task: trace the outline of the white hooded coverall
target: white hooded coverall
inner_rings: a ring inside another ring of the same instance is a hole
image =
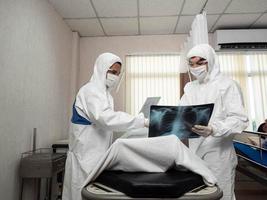
[[[189,140],[189,148],[206,162],[218,180],[218,185],[223,191],[223,199],[235,199],[234,190],[235,169],[237,164],[237,157],[232,142],[234,134],[242,132],[248,125],[248,118],[244,109],[242,93],[237,83],[229,78],[222,75],[220,72],[218,59],[213,48],[206,44],[202,44],[196,46],[190,50],[187,56],[188,61],[192,57],[196,56],[204,58],[208,61],[208,72],[203,82],[197,80],[187,83],[184,89],[184,94],[181,99],[180,105],[188,105],[214,103],[214,109],[209,124],[213,129],[212,135]]]
[[[113,131],[126,131],[135,128],[143,128],[145,120],[143,114],[134,117],[124,112],[115,112],[114,109],[113,99],[106,87],[106,74],[109,68],[116,62],[122,63],[121,59],[115,55],[110,53],[104,53],[99,56],[95,62],[94,71],[90,81],[79,89],[73,108],[73,113],[77,116],[72,118],[72,122],[70,130],[69,145],[69,149],[66,162],[63,192],[63,200],[77,200],[81,199],[81,190],[84,182],[88,175],[96,165],[100,158],[108,149],[112,143]]]

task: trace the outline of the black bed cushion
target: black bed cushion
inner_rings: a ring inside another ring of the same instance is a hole
[[[126,194],[128,196],[138,198],[176,198],[181,196],[187,192],[200,186],[205,185],[201,176],[190,171],[169,170],[169,171],[162,173],[133,172],[113,171],[105,171],[93,182],[97,182]]]

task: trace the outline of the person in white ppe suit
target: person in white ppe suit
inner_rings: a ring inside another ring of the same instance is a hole
[[[122,61],[119,57],[111,53],[102,53],[97,59],[94,66],[94,71],[90,81],[80,88],[73,106],[73,113],[69,141],[69,149],[66,162],[64,183],[63,190],[63,200],[77,200],[81,199],[81,191],[84,181],[95,166],[101,157],[111,145],[113,136],[113,131],[125,131],[138,128],[143,128],[147,122],[142,113],[135,117],[123,112],[115,112],[114,109],[113,99],[109,91],[117,87],[120,77],[121,65]]]
[[[235,133],[241,133],[248,125],[248,118],[244,109],[242,93],[237,83],[231,79],[221,74],[220,72],[218,59],[213,48],[206,44],[201,44],[194,47],[188,52],[187,57],[189,64],[189,72],[197,79],[186,84],[184,90],[184,94],[180,101],[180,105],[188,105],[214,103],[214,109],[208,126],[195,125],[192,129],[195,133],[199,134],[201,137],[189,140],[189,148],[205,161],[218,180],[218,185],[223,191],[223,199],[235,199],[234,190],[235,170],[237,163],[237,157],[232,142]]]

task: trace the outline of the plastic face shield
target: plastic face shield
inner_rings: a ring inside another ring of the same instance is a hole
[[[125,72],[124,68],[121,68],[121,72],[119,76],[119,81],[117,86],[115,92],[118,93],[120,86],[124,78]]]

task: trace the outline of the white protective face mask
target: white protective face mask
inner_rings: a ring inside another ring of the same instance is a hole
[[[191,67],[189,67],[189,69],[190,71],[194,77],[195,77],[201,82],[204,80],[207,74],[207,65],[203,65],[195,68]]]
[[[106,84],[107,88],[111,90],[115,88],[118,84],[119,80],[119,76],[109,73],[107,73]]]

